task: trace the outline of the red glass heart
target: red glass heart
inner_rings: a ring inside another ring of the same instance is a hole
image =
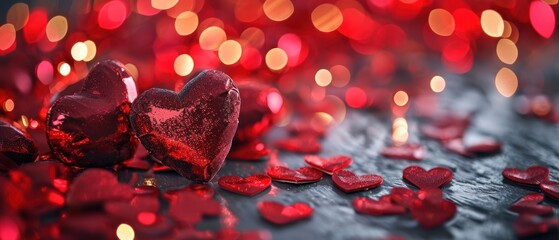
[[[330,175],[335,172],[342,169],[348,167],[352,162],[352,158],[348,156],[340,155],[335,156],[328,158],[326,158],[314,155],[308,155],[304,157],[305,162],[311,166],[321,171]]]
[[[559,182],[555,181],[547,180],[540,184],[540,188],[545,194],[554,199],[559,200]]]
[[[543,182],[547,180],[549,176],[549,169],[545,167],[539,166],[532,166],[527,169],[523,170],[516,168],[507,168],[503,170],[502,174],[504,178],[513,182],[522,184],[533,185],[538,185]]]
[[[8,169],[15,168],[19,165],[31,162],[36,159],[38,152],[37,148],[35,144],[31,138],[26,134],[5,121],[0,120],[0,170],[4,169]]]
[[[323,173],[311,167],[302,167],[298,169],[293,170],[287,167],[279,166],[275,166],[267,169],[267,175],[271,177],[275,181],[283,182],[295,184],[302,184],[316,182],[321,181]]]
[[[394,187],[391,191],[390,195],[391,197],[391,201],[396,204],[404,207],[408,208],[415,193],[413,190],[406,188],[398,187]]]
[[[315,154],[321,152],[321,145],[317,137],[312,135],[300,135],[294,136],[289,138],[276,141],[275,145],[279,148],[284,150],[296,153],[309,154]]]
[[[137,145],[137,140],[130,126],[129,116],[131,103],[137,96],[136,87],[133,79],[126,71],[123,65],[115,61],[103,61],[93,67],[84,82],[84,86],[80,92],[58,99],[50,108],[46,119],[47,138],[53,153],[63,162],[67,164],[82,167],[102,167],[111,166],[130,158],[133,154]]]
[[[394,204],[390,202],[390,198],[382,198],[378,200],[373,199],[366,197],[358,197],[353,200],[352,204],[355,211],[361,214],[376,216],[389,215],[396,215],[405,213],[406,209],[402,206]]]
[[[278,114],[283,107],[283,97],[276,88],[260,83],[250,81],[248,82],[240,82],[237,86],[241,95],[241,101],[242,103],[240,111],[238,128],[234,140],[236,142],[249,142],[257,139],[263,136],[278,119]]]
[[[262,217],[268,221],[279,225],[283,225],[306,219],[312,216],[313,210],[310,206],[305,203],[301,202],[295,203],[291,205],[286,206],[280,203],[273,201],[264,201],[258,203],[257,207]]]
[[[102,203],[111,200],[130,200],[133,196],[133,189],[129,186],[125,184],[119,183],[117,177],[112,173],[106,170],[98,169],[88,169],[76,177],[71,184],[66,197],[68,205],[72,207],[78,207]]]
[[[332,175],[332,179],[336,186],[346,193],[368,190],[379,186],[383,183],[383,179],[380,175],[368,174],[357,176],[352,172],[348,170],[338,170]]]
[[[410,166],[403,170],[403,179],[404,179],[420,189],[434,188],[438,188],[449,183],[453,179],[453,174],[451,170],[441,167],[437,167],[427,171],[422,168],[418,166]]]
[[[269,176],[260,174],[258,175],[254,175],[243,178],[238,176],[225,176],[221,177],[218,181],[219,186],[224,189],[233,192],[240,194],[249,196],[253,196],[263,191],[268,188],[271,184],[271,179]]]
[[[392,146],[386,147],[381,150],[381,154],[385,157],[397,159],[401,159],[410,160],[414,161],[421,160],[425,157],[425,151],[422,145],[416,144],[404,144],[406,145],[398,146]]]
[[[260,160],[266,156],[270,153],[270,149],[267,148],[264,143],[258,141],[255,141],[244,144],[237,144],[233,145],[227,157],[237,160],[242,160],[253,161]]]
[[[178,94],[172,91],[161,89],[150,89],[141,94],[132,105],[131,120],[134,130],[142,143],[151,155],[183,176],[194,181],[210,181],[221,167],[230,149],[233,137],[237,128],[240,105],[239,93],[231,78],[224,73],[216,70],[206,70],[187,83]]]
[[[531,193],[533,194],[528,194],[523,197],[509,207],[509,211],[510,210],[519,214],[529,214],[542,216],[549,215],[553,213],[553,208],[550,206],[540,205],[538,204],[544,200],[544,195],[539,193]]]
[[[446,222],[453,218],[456,212],[456,205],[452,202],[448,200],[444,200],[442,197],[442,192],[438,189],[432,189],[419,190],[415,197],[412,201],[410,205],[410,211],[413,218],[416,219],[423,228],[431,229],[436,228],[442,225]]]

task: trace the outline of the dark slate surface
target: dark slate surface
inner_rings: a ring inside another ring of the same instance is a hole
[[[330,131],[323,141],[323,156],[345,154],[353,157],[354,163],[348,168],[358,173],[373,173],[381,175],[385,180],[381,187],[369,191],[347,194],[337,189],[327,174],[321,182],[304,185],[295,185],[273,182],[271,189],[253,197],[247,197],[224,191],[217,186],[217,179],[224,175],[239,175],[244,176],[264,172],[268,161],[246,162],[228,160],[216,178],[209,183],[216,189],[216,197],[233,215],[226,218],[207,219],[197,227],[201,229],[217,229],[226,221],[234,221],[237,229],[244,230],[264,228],[271,232],[274,239],[374,239],[390,236],[401,236],[407,239],[516,239],[511,223],[517,215],[506,210],[509,205],[532,190],[504,182],[501,173],[505,167],[525,167],[536,164],[548,166],[554,179],[559,179],[559,141],[556,141],[559,131],[558,126],[537,119],[523,118],[514,113],[510,101],[495,93],[493,86],[486,86],[487,93],[463,80],[449,78],[447,82],[447,89],[441,96],[446,106],[457,111],[476,111],[473,121],[466,138],[488,136],[501,140],[504,145],[503,152],[496,155],[477,158],[466,158],[445,151],[438,142],[424,138],[418,132],[419,121],[410,112],[408,119],[411,142],[422,142],[428,151],[428,158],[418,162],[388,159],[379,155],[380,150],[391,141],[391,128],[390,115],[363,111],[349,111],[344,122]],[[427,169],[438,166],[445,166],[454,172],[454,180],[443,189],[445,196],[457,204],[458,211],[455,217],[441,228],[434,230],[423,230],[408,214],[400,216],[375,217],[356,214],[351,205],[352,199],[359,196],[367,196],[375,198],[388,193],[395,186],[405,186],[413,188],[402,180],[402,170],[411,165],[418,165]],[[286,226],[278,227],[264,221],[259,215],[256,209],[257,202],[272,199],[283,203],[306,202],[315,209],[312,219]],[[164,190],[178,188],[191,183],[176,173],[156,173],[156,183]],[[302,155],[280,151],[279,158],[291,167],[305,166]],[[547,198],[543,203],[556,207],[554,216],[559,216],[559,203]],[[282,129],[276,129],[269,135],[272,139],[284,134]],[[537,239],[559,239],[559,234],[555,232]]]

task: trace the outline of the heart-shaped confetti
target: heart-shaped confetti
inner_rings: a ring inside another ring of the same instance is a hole
[[[453,175],[452,171],[446,168],[441,167],[437,167],[427,171],[422,168],[418,166],[411,166],[404,169],[403,174],[403,178],[415,186],[421,189],[434,188],[438,188],[449,183],[452,179]]]
[[[269,155],[270,151],[265,145],[265,144],[259,141],[252,141],[254,142],[245,143],[241,144],[235,143],[232,147],[228,155],[228,158],[239,160],[255,161],[260,160],[266,156]]]
[[[553,208],[550,206],[540,205],[538,204],[544,200],[544,195],[540,193],[531,193],[533,194],[528,194],[523,197],[511,205],[508,209],[519,214],[530,214],[542,216],[549,215],[553,213]]]
[[[170,202],[176,201],[180,192],[189,192],[193,193],[197,195],[203,199],[212,199],[215,193],[214,189],[210,186],[205,184],[191,184],[183,188],[179,189],[177,189],[169,190],[163,193],[163,197],[166,199]]]
[[[420,128],[421,133],[427,137],[437,140],[441,141],[445,141],[455,139],[462,138],[467,128],[467,126],[460,124],[456,124],[458,125],[452,125],[440,127],[429,125],[422,125]]]
[[[532,166],[527,169],[523,170],[516,168],[507,168],[503,170],[502,174],[504,178],[513,182],[522,184],[531,185],[538,185],[543,182],[547,180],[549,176],[549,169],[545,167],[539,166]]]
[[[395,215],[402,214],[406,212],[406,208],[402,206],[395,204],[391,202],[389,197],[387,198],[382,198],[378,200],[373,199],[366,197],[358,197],[353,200],[352,205],[356,212],[362,214],[375,216],[390,215]]]
[[[482,139],[484,140],[480,140],[473,143],[466,144],[467,151],[474,153],[478,155],[487,154],[491,154],[500,152],[502,148],[502,144],[498,141],[493,139]]]
[[[119,183],[117,177],[112,173],[106,170],[98,169],[88,169],[76,177],[71,184],[66,197],[68,205],[72,207],[78,207],[96,204],[100,204],[106,201],[123,200],[128,200],[132,199],[133,193],[133,189],[128,185]]]
[[[545,194],[554,199],[559,200],[559,182],[550,180],[546,180],[548,181],[545,181],[540,184],[540,188]]]
[[[283,182],[295,184],[302,184],[316,182],[321,181],[323,173],[311,167],[302,167],[298,169],[293,170],[287,167],[279,166],[275,166],[267,169],[267,175],[271,177],[275,181]]]
[[[219,186],[224,189],[233,192],[244,195],[251,196],[255,195],[263,191],[268,188],[271,184],[271,179],[268,175],[254,175],[243,178],[238,176],[225,176],[221,177],[218,181]]]
[[[425,151],[423,146],[418,144],[404,144],[406,145],[398,146],[392,146],[386,147],[381,150],[381,154],[385,157],[396,159],[412,160],[413,161],[422,160],[425,156]]]
[[[201,220],[203,216],[216,216],[220,214],[222,209],[221,205],[213,199],[205,199],[198,195],[192,192],[186,191],[180,191],[177,195],[175,200],[170,202],[168,212],[170,217],[186,226],[190,226],[197,223]]]
[[[264,201],[258,203],[257,208],[262,217],[268,221],[278,225],[283,225],[303,220],[308,218],[312,216],[313,210],[308,204],[301,202],[295,203],[287,206],[277,202],[273,201]]]
[[[438,189],[431,188],[426,190],[419,190],[415,197],[412,201],[410,205],[410,210],[412,217],[418,221],[421,226],[427,229],[431,229],[436,228],[442,225],[446,222],[450,220],[455,215],[456,211],[456,206],[453,202],[446,200],[442,198],[442,192]]]
[[[352,158],[348,156],[340,155],[335,156],[328,158],[326,158],[314,155],[308,155],[304,157],[305,162],[311,166],[330,175],[335,172],[342,169],[348,167],[352,162]]]
[[[0,169],[6,169],[15,168],[19,165],[26,163],[32,162],[36,158],[38,154],[38,150],[35,144],[31,138],[26,134],[5,121],[0,120]]]
[[[378,187],[383,183],[383,179],[380,175],[369,174],[361,175],[359,176],[348,170],[342,170],[334,172],[332,176],[332,180],[338,188],[347,193],[366,190]]]
[[[59,99],[51,106],[46,119],[47,136],[48,142],[54,154],[63,162],[67,164],[82,167],[103,167],[110,166],[128,159],[134,154],[137,144],[137,140],[130,125],[130,106],[137,96],[136,87],[134,81],[121,63],[109,60],[101,62],[93,67],[86,78],[82,90],[74,95],[65,96]]]
[[[276,141],[275,146],[286,151],[305,154],[315,154],[321,152],[321,145],[317,137],[312,135],[300,135]]]
[[[521,237],[525,237],[530,236],[547,233],[549,231],[549,227],[546,221],[539,216],[527,214],[523,214],[518,217],[513,223],[513,227],[517,235]]]
[[[404,207],[408,208],[415,193],[414,191],[408,188],[398,187],[394,187],[391,191],[390,195],[391,197],[391,201],[396,204]]]
[[[240,98],[239,93],[231,78],[224,73],[216,70],[207,70],[190,80],[178,94],[172,91],[161,89],[150,89],[141,94],[132,105],[131,118],[132,126],[143,145],[149,151],[151,155],[183,176],[194,181],[210,181],[221,167],[230,149],[233,137],[237,128],[240,105]]]

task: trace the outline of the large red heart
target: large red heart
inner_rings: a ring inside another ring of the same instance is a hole
[[[296,184],[302,184],[316,182],[321,180],[323,173],[311,167],[303,167],[296,170],[293,170],[287,167],[279,166],[275,166],[268,169],[267,173],[272,179],[276,181],[289,183]]]
[[[380,175],[369,174],[358,176],[352,172],[348,170],[338,170],[332,175],[332,179],[336,186],[342,190],[347,193],[366,190],[374,188],[379,186],[383,183],[383,179]]]
[[[271,178],[266,175],[258,174],[260,175],[254,175],[243,178],[238,176],[224,176],[219,179],[218,183],[220,187],[226,190],[244,195],[251,196],[255,195],[263,191],[271,185]]]
[[[194,181],[210,181],[221,167],[230,148],[237,127],[240,108],[240,99],[239,92],[232,79],[224,73],[216,70],[206,70],[187,83],[178,94],[172,91],[161,89],[150,89],[140,95],[132,105],[131,118],[132,126],[143,145],[149,151],[151,155],[183,176]]]
[[[449,220],[455,215],[456,211],[456,205],[452,202],[448,200],[444,200],[442,197],[442,192],[438,189],[430,188],[432,189],[419,190],[415,197],[412,201],[410,205],[410,211],[413,218],[417,220],[422,227],[429,229],[436,228],[440,226]]]
[[[502,173],[503,177],[513,182],[530,185],[538,185],[543,182],[547,180],[549,176],[549,169],[545,167],[539,166],[530,166],[527,170],[523,170],[516,168],[508,168],[504,169]]]
[[[351,157],[342,155],[339,155],[328,158],[324,158],[319,156],[313,155],[309,155],[304,157],[305,162],[311,166],[330,175],[335,172],[344,168],[350,165],[352,161]]]
[[[427,171],[420,167],[416,166],[411,166],[404,169],[403,174],[403,178],[415,186],[421,189],[434,188],[438,188],[449,183],[453,179],[453,174],[451,170],[441,167],[437,167]]]
[[[402,206],[392,203],[389,198],[381,198],[377,200],[366,197],[356,197],[352,203],[354,208],[356,212],[363,214],[375,216],[388,215],[393,215],[402,214],[406,212],[406,208]]]
[[[521,214],[530,214],[543,216],[544,215],[549,215],[553,213],[553,207],[544,205],[540,205],[538,204],[544,200],[544,195],[540,193],[532,193],[526,195],[514,203],[509,207],[509,210]]]
[[[286,206],[280,203],[273,201],[264,201],[258,203],[257,208],[263,218],[275,224],[282,225],[302,220],[311,217],[313,213],[313,209],[305,203],[300,202],[289,205]]]
[[[109,60],[101,62],[93,67],[86,78],[82,90],[74,95],[65,96],[57,100],[50,108],[46,119],[47,139],[53,152],[63,163],[83,167],[103,167],[110,166],[128,159],[134,154],[137,144],[137,140],[130,126],[129,116],[131,103],[137,96],[136,87],[134,81],[121,63]]]
[[[540,184],[540,188],[544,193],[553,198],[557,200],[559,200],[559,182],[548,180],[546,181],[545,181]]]

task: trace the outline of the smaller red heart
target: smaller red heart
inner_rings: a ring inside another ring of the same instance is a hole
[[[107,170],[97,169],[88,169],[76,177],[71,184],[66,195],[67,204],[72,207],[77,207],[88,206],[97,204],[101,204],[107,201],[122,200],[130,200],[133,196],[133,189],[129,185],[118,182],[117,176]]]
[[[342,170],[334,172],[332,176],[332,180],[338,188],[347,193],[366,190],[378,187],[383,183],[383,179],[380,175],[369,174],[358,176],[352,172],[348,170]]]
[[[271,178],[266,175],[258,174],[260,175],[254,175],[243,178],[238,176],[225,176],[221,177],[218,181],[219,186],[224,189],[233,192],[240,194],[249,196],[253,196],[263,191],[268,188],[271,184]]]
[[[513,223],[513,227],[516,233],[520,237],[525,237],[535,235],[543,234],[549,232],[549,226],[545,220],[538,216],[527,214],[523,214],[518,217]]]
[[[415,197],[412,201],[410,205],[410,210],[412,217],[418,221],[421,226],[425,228],[430,229],[436,228],[442,225],[449,220],[455,215],[456,211],[456,205],[452,202],[448,200],[443,199],[441,190],[432,188],[425,190],[419,190]]]
[[[220,214],[222,209],[221,205],[213,199],[205,199],[195,193],[187,191],[182,191],[177,194],[175,201],[170,202],[168,210],[170,217],[179,222],[185,225],[192,225],[197,223],[201,220],[203,216],[216,216]]]
[[[257,207],[262,217],[268,221],[279,225],[283,225],[306,219],[312,216],[314,210],[308,204],[301,202],[295,203],[291,205],[286,206],[280,203],[273,201],[264,201],[258,203]]]
[[[228,154],[228,158],[237,160],[254,161],[260,160],[264,157],[268,155],[271,151],[262,142],[258,141],[254,141],[240,145],[239,143],[235,143]]]
[[[180,192],[189,192],[193,193],[197,195],[203,199],[212,199],[215,193],[214,189],[210,186],[205,184],[192,184],[180,189],[175,189],[169,190],[163,193],[163,197],[169,201],[170,202],[176,201]]]
[[[442,141],[442,146],[447,150],[456,154],[457,154],[468,157],[473,157],[475,153],[470,152],[464,144],[462,139],[454,139],[450,140]]]
[[[468,151],[479,155],[480,154],[489,154],[496,153],[500,152],[502,148],[502,144],[498,141],[493,139],[483,139],[471,144],[467,144],[466,147]]]
[[[468,126],[467,125],[459,124],[455,124],[457,125],[452,125],[441,127],[434,126],[430,125],[421,125],[420,130],[426,137],[441,141],[444,141],[453,139],[462,138]]]
[[[441,167],[437,167],[427,171],[422,168],[418,166],[411,166],[404,169],[403,174],[403,178],[415,186],[421,189],[434,188],[438,188],[449,183],[452,179],[453,175],[452,171],[446,168]]]
[[[415,193],[414,191],[408,188],[398,187],[394,187],[391,191],[390,195],[391,197],[391,201],[396,204],[404,207],[408,208]]]
[[[523,197],[511,205],[508,209],[519,214],[530,214],[542,216],[549,215],[553,213],[553,208],[550,206],[540,205],[538,204],[544,200],[544,195],[540,193],[531,193],[533,194],[528,194]]]
[[[382,197],[378,200],[373,199],[366,197],[356,197],[352,203],[354,208],[356,212],[362,214],[375,216],[390,215],[396,215],[405,213],[406,209],[402,206],[392,203],[389,198],[384,198]]]
[[[286,151],[305,154],[315,154],[321,152],[321,144],[316,136],[308,135],[300,135],[276,141],[275,145],[279,148]]]
[[[416,144],[404,144],[406,145],[398,146],[392,146],[386,147],[382,149],[381,154],[385,157],[397,159],[411,160],[413,161],[422,160],[425,156],[425,151],[422,145]]]
[[[554,199],[559,200],[559,182],[550,180],[546,180],[540,184],[540,188],[545,194]]]
[[[275,166],[267,169],[267,175],[271,177],[272,179],[276,181],[296,184],[300,184],[316,182],[321,181],[323,173],[311,167],[302,167],[296,170],[293,170],[287,167],[279,166]]]
[[[324,158],[319,156],[313,155],[308,155],[304,157],[305,162],[311,166],[321,171],[330,175],[335,172],[342,169],[348,167],[352,162],[352,158],[348,156],[340,155],[334,156],[330,158]]]
[[[504,178],[513,182],[522,184],[533,185],[538,185],[543,182],[547,180],[549,176],[549,169],[545,167],[539,166],[530,166],[527,170],[523,170],[516,168],[507,168],[503,170],[502,174]]]

